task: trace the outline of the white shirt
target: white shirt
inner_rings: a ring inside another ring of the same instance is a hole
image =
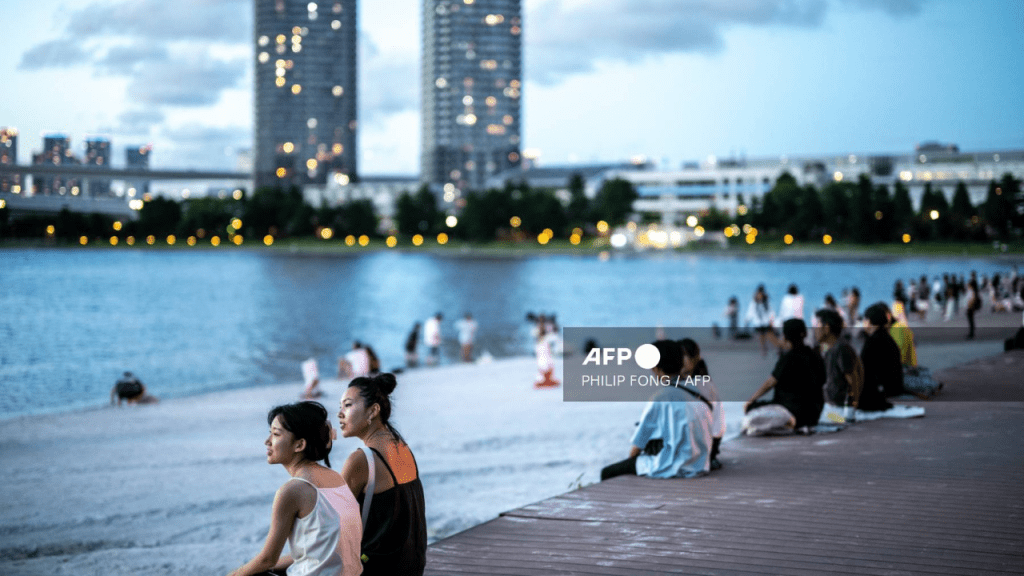
[[[370,369],[370,361],[369,356],[366,350],[362,348],[352,350],[345,355],[345,360],[349,363],[353,378],[368,376]]]
[[[432,347],[440,346],[441,340],[440,321],[435,317],[431,317],[424,322],[423,333],[424,342],[427,346]]]
[[[804,316],[803,310],[804,306],[804,299],[802,295],[798,294],[787,294],[782,297],[780,304],[779,315],[780,320],[783,321],[793,318],[797,318],[803,320]]]
[[[475,340],[475,336],[478,325],[476,321],[472,319],[466,319],[464,318],[456,322],[456,328],[458,332],[458,338],[460,345],[472,344]]]

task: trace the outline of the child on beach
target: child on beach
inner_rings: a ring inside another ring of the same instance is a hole
[[[275,494],[270,529],[262,550],[255,558],[232,572],[229,576],[245,576],[263,574],[283,575],[358,576],[362,569],[359,554],[359,544],[362,534],[357,501],[341,475],[329,468],[329,456],[334,436],[327,410],[317,402],[308,401],[274,407],[268,414],[269,436],[265,442],[268,464],[282,464],[291,477]],[[280,556],[286,539],[292,555]],[[322,460],[327,467],[317,463]]]
[[[148,404],[157,403],[159,400],[155,397],[147,393],[145,385],[129,371],[125,371],[121,379],[116,382],[110,393],[111,404],[116,403],[119,407],[123,400],[129,404]]]
[[[554,364],[552,344],[552,339],[548,333],[544,322],[540,321],[537,325],[537,334],[535,346],[535,353],[538,366],[538,375],[534,384],[535,388],[552,387],[556,387],[560,385],[559,381],[553,377],[554,368]]]
[[[341,401],[338,416],[343,437],[358,437],[366,445],[350,455],[343,466],[342,474],[361,506],[363,531],[362,550],[364,560],[363,575],[414,576],[422,575],[425,567],[426,529],[424,495],[415,458],[408,445],[390,422],[392,405],[390,396],[397,384],[394,374],[384,373],[372,378],[355,378],[349,385]]]

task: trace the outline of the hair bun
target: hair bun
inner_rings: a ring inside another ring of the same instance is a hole
[[[395,389],[397,385],[397,381],[394,375],[390,373],[383,373],[376,376],[373,380],[378,389],[385,395],[390,395]]]

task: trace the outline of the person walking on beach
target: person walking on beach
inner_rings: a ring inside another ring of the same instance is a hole
[[[554,365],[553,341],[548,332],[542,315],[540,320],[537,325],[537,335],[534,349],[538,368],[538,375],[534,384],[535,388],[556,387],[560,385],[559,381],[553,377]]]
[[[437,365],[440,360],[440,347],[442,342],[441,327],[441,323],[443,316],[441,312],[437,312],[433,317],[427,319],[424,324],[423,331],[424,343],[428,348],[427,365]]]
[[[807,333],[806,326],[803,320],[793,318],[783,323],[784,347],[789,349],[779,359],[769,377],[744,405],[744,413],[754,418],[757,414],[750,414],[759,408],[771,405],[780,405],[791,414],[794,420],[793,426],[797,429],[805,429],[817,425],[823,406],[822,387],[826,380],[824,363],[819,355],[805,344]],[[774,395],[772,401],[761,401],[757,399],[774,388]]]
[[[456,328],[461,349],[461,357],[463,362],[471,362],[473,349],[478,325],[469,312],[466,312],[464,318],[456,322]]]
[[[778,319],[782,322],[792,318],[796,318],[804,320],[804,297],[800,295],[796,284],[790,284],[786,294],[781,298]]]
[[[398,384],[393,374],[385,373],[373,378],[355,378],[349,385],[341,401],[338,415],[342,436],[346,438],[356,437],[363,441],[364,447],[351,453],[342,468],[342,475],[361,505],[363,530],[362,547],[364,576],[420,576],[424,571],[427,538],[423,489],[414,455],[406,442],[391,423],[391,395]]]
[[[966,337],[968,339],[973,339],[975,336],[975,314],[982,306],[981,295],[976,278],[971,278],[968,282],[966,296],[966,309],[965,313],[969,324],[969,331]]]
[[[860,292],[858,288],[855,286],[851,288],[847,297],[846,306],[847,309],[846,316],[848,323],[851,327],[855,326],[859,319]]]
[[[762,356],[767,356],[767,342],[770,334],[774,342],[773,321],[773,316],[768,301],[768,297],[763,284],[757,287],[746,312],[745,319],[754,329],[758,336]]]
[[[678,343],[670,340],[660,340],[653,343],[660,353],[660,361],[651,371],[659,378],[668,378],[673,384],[660,388],[646,405],[637,428],[632,437],[628,458],[601,469],[601,481],[622,475],[638,475],[656,478],[691,478],[706,474],[710,468],[711,428],[712,424],[711,403],[694,387],[679,379],[682,363],[682,349]]]
[[[419,341],[421,324],[419,322],[415,322],[411,331],[406,340],[405,347],[405,352],[406,366],[409,368],[415,368],[418,364],[417,346]]]
[[[256,557],[234,571],[229,576],[271,575],[358,576],[362,570],[359,545],[362,535],[358,504],[352,492],[341,475],[330,469],[329,457],[334,437],[327,410],[317,402],[308,401],[275,407],[268,413],[269,435],[265,442],[268,464],[281,464],[292,477],[280,487],[275,495],[269,532],[262,550]],[[280,556],[286,539],[292,555]]]

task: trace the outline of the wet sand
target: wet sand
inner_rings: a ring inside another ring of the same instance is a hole
[[[266,411],[273,405],[297,400],[301,387],[298,382],[166,401],[156,405],[21,418],[0,422],[0,501],[5,509],[0,522],[0,574],[51,574],[225,574],[258,552],[266,535],[273,492],[288,478],[282,467],[265,464]],[[559,389],[533,390],[535,364],[531,358],[517,358],[476,365],[452,365],[400,374],[393,420],[417,455],[426,492],[429,534],[432,541],[490,519],[501,513],[596,481],[601,466],[624,457],[642,403],[564,403]],[[772,368],[774,356],[761,357],[754,343],[702,343],[713,375],[754,391]],[[1002,352],[1002,341],[931,341],[919,338],[919,360],[936,370]],[[326,381],[323,402],[333,414],[343,389],[340,381]],[[988,317],[1009,335],[1020,325],[1020,313]],[[335,468],[357,444],[357,440],[342,440],[335,446]],[[726,407],[734,432],[740,406],[734,402]]]

